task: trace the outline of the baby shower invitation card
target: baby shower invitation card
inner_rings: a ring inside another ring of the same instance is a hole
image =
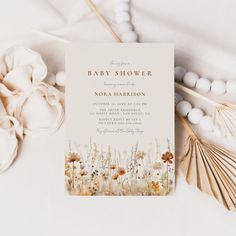
[[[99,195],[116,196],[163,196],[173,192],[175,180],[174,147],[174,47],[170,44],[148,43],[143,44],[89,43],[73,43],[67,45],[66,56],[66,74],[67,78],[66,93],[66,136],[65,159],[65,178],[67,191],[70,195],[93,196]]]

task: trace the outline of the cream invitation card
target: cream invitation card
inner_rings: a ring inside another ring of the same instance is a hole
[[[162,196],[172,192],[174,188],[174,78],[174,49],[172,44],[141,43],[135,44],[101,43],[76,43],[68,45],[66,55],[66,71],[67,75],[66,94],[66,136],[65,171],[66,187],[69,194],[76,195],[114,195],[119,196],[134,195],[147,196],[151,195]]]

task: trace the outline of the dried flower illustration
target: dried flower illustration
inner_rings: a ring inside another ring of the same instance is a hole
[[[82,170],[86,167],[85,166],[81,164],[80,167],[81,171]]]
[[[146,154],[144,151],[138,151],[137,153],[136,151],[135,157],[138,159],[144,159],[144,158]]]
[[[102,178],[105,180],[107,180],[109,176],[109,174],[105,172],[101,174]]]
[[[84,176],[88,174],[88,172],[83,170],[80,170],[79,174],[82,176]]]
[[[73,195],[82,195],[86,196],[101,195],[127,196],[132,195],[148,196],[149,195],[166,195],[173,187],[172,177],[174,173],[173,161],[174,157],[170,149],[169,144],[162,156],[156,150],[152,152],[148,151],[140,150],[138,144],[131,147],[130,151],[120,151],[108,145],[105,150],[104,146],[100,146],[90,141],[90,143],[85,149],[85,145],[76,145],[76,151],[71,152],[72,149],[69,145],[69,151],[65,160],[65,170],[66,184],[68,192]]]
[[[167,163],[172,164],[173,163],[173,159],[174,157],[172,153],[170,152],[166,152],[166,153],[162,155],[162,161],[163,159],[164,163]]]
[[[162,167],[162,163],[160,162],[155,162],[152,166],[153,169],[156,170],[160,170]]]
[[[125,175],[126,174],[126,170],[125,169],[120,167],[119,169],[118,167],[118,175],[121,176]]]
[[[116,165],[115,164],[111,164],[110,167],[111,171],[112,170],[116,169]]]
[[[117,180],[119,176],[117,173],[113,175],[112,178],[113,180]]]
[[[71,163],[72,162],[79,162],[80,160],[80,156],[76,153],[69,153],[67,157],[67,162]]]
[[[151,191],[153,191],[155,193],[159,193],[160,191],[160,186],[159,182],[151,181],[150,185]]]

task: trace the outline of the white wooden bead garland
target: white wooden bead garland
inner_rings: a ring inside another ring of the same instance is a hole
[[[187,72],[186,69],[180,66],[176,66],[174,71],[175,73],[175,80],[179,82],[181,82],[182,81],[184,77]]]
[[[192,109],[192,105],[188,102],[184,100],[182,101],[181,101],[176,105],[176,109],[179,113],[180,114],[184,117],[187,117],[189,113]]]
[[[212,80],[211,88],[211,92],[216,95],[222,95],[226,93],[226,85],[224,81],[220,80],[214,80],[213,82]]]
[[[183,81],[186,86],[190,88],[194,88],[195,87],[197,82],[199,79],[199,77],[196,73],[192,72],[187,72],[184,76]]]
[[[192,88],[196,88],[197,91],[201,93],[208,93],[210,92],[215,95],[223,95],[227,93],[231,95],[236,95],[236,80],[229,80],[225,82],[224,80],[216,80],[210,81],[210,80],[206,78],[202,78],[197,74],[193,72],[187,72],[186,69],[180,66],[176,66],[178,67],[175,67],[175,81],[179,82],[183,82],[187,87]]]
[[[194,108],[189,112],[188,117],[189,121],[193,124],[200,124],[201,119],[203,118],[204,114],[202,110],[198,108]]]
[[[227,81],[226,85],[226,89],[227,93],[234,95],[233,94],[235,95],[236,93],[236,80],[230,80],[228,81]]]
[[[59,71],[61,72],[57,72],[56,77],[56,83],[57,85],[62,87],[65,86],[66,76],[64,71]]]
[[[191,103],[183,99],[183,98],[179,93],[175,93],[176,105],[176,110],[181,116],[186,117],[189,121],[191,123],[195,125],[199,125],[200,128],[205,131],[212,132],[219,137],[222,136],[219,131],[219,129],[218,127],[214,125],[213,118],[205,113],[202,109],[194,107],[193,107]]]
[[[118,30],[122,40],[125,43],[130,43],[137,42],[138,40],[138,36],[136,32],[134,31],[133,26],[131,22],[130,9],[130,0],[116,0],[115,11],[115,20],[118,25]]]
[[[177,82],[175,82],[175,88],[178,90],[191,95],[192,96],[205,102],[212,106],[214,108],[213,119],[215,125],[217,126],[219,131],[224,137],[232,139],[236,139],[236,105],[226,102],[221,103],[210,99],[210,98],[206,97],[195,91]]]
[[[210,92],[211,86],[211,81],[205,78],[200,78],[197,82],[196,84],[196,88],[198,92],[202,93],[206,93]]]

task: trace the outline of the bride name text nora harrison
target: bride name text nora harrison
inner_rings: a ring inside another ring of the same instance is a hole
[[[135,96],[139,97],[146,96],[145,93],[146,92],[94,92],[94,95],[97,96],[122,96],[120,97],[125,96]]]

